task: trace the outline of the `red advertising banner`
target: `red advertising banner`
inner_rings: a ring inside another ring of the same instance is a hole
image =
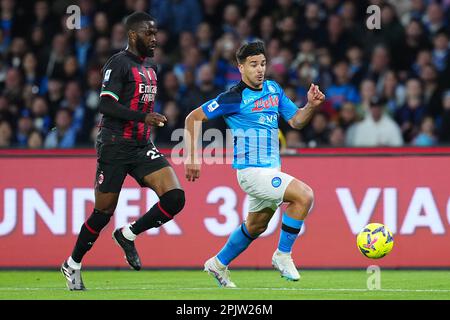
[[[366,267],[373,263],[386,267],[450,267],[450,156],[417,155],[401,156],[330,156],[283,157],[283,170],[311,186],[315,193],[315,204],[294,247],[293,256],[295,263],[301,268]],[[65,156],[55,157],[0,157],[0,267],[57,267],[71,252],[81,225],[92,210],[94,197],[93,188],[96,160],[88,154],[78,157]],[[237,183],[235,171],[228,165],[203,165],[200,179],[195,182],[185,181],[183,165],[173,165],[186,194],[186,207],[175,219],[158,229],[152,229],[138,237],[136,244],[144,267],[201,267],[206,259],[218,252],[225,243],[229,235],[244,219],[249,201]],[[126,179],[115,215],[83,262],[85,267],[127,267],[123,254],[110,237],[114,228],[135,220],[158,200],[151,190],[140,188],[132,178]],[[356,233],[368,222],[385,223],[394,233],[394,249],[388,256],[380,260],[370,260],[362,256],[356,246]],[[271,267],[271,255],[277,246],[283,207],[274,216],[266,232],[232,263],[232,267]]]

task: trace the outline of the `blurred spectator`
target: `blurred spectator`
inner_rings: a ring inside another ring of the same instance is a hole
[[[162,78],[162,85],[160,88],[160,92],[158,95],[160,100],[162,104],[165,104],[168,100],[180,101],[181,97],[181,94],[180,85],[176,74],[172,71],[165,73],[163,80]]]
[[[330,147],[344,147],[345,145],[345,135],[344,131],[341,127],[337,126],[336,126],[331,129],[329,140]]]
[[[426,110],[421,98],[416,96],[407,97],[406,103],[402,107],[398,109],[395,115],[395,118],[398,124],[400,125],[404,141],[407,143],[411,142],[412,138],[417,135],[421,122],[425,115]]]
[[[266,43],[266,45],[276,36],[276,32],[275,23],[272,17],[272,16],[267,15],[262,17],[260,22],[258,35],[261,40]]]
[[[123,24],[122,23],[118,23],[113,26],[112,30],[111,41],[111,50],[112,54],[116,53],[126,48],[127,44],[127,36],[125,28]]]
[[[33,129],[33,121],[30,114],[29,110],[23,110],[20,117],[17,122],[17,128],[15,137],[14,142],[15,140],[15,145],[19,147],[26,147],[27,145],[28,136]]]
[[[13,131],[9,122],[8,122],[4,120],[0,122],[0,148],[6,148],[11,147],[13,132]]]
[[[213,31],[211,27],[208,23],[202,22],[204,23],[199,24],[198,28],[197,28],[195,36],[198,47],[199,48],[202,55],[202,59],[207,59],[209,60],[213,50],[214,46]]]
[[[317,49],[318,70],[319,72],[318,82],[320,85],[322,91],[327,89],[332,83],[333,79],[332,70],[332,58],[329,51],[327,47],[322,47]]]
[[[333,108],[338,111],[341,107],[344,102],[358,103],[360,99],[357,91],[353,85],[349,81],[349,73],[347,61],[341,60],[334,65],[333,69],[334,79],[334,83],[327,89],[325,94],[327,99],[331,101]]]
[[[174,64],[173,71],[177,77],[179,83],[182,88],[186,85],[185,80],[185,74],[187,70],[191,70],[196,74],[202,62],[200,51],[197,47],[194,46],[187,49],[182,52],[183,57],[181,62]]]
[[[235,59],[235,53],[239,45],[234,36],[230,33],[225,33],[216,43],[213,54],[210,61],[213,71],[216,75],[215,80],[215,84],[222,89],[228,89],[239,82],[241,78],[241,75],[237,66]]]
[[[342,106],[339,112],[338,123],[339,127],[341,127],[344,131],[344,132],[355,123],[359,120],[359,117],[357,113],[356,114],[356,109],[354,104],[350,102],[345,102]]]
[[[57,109],[58,109],[64,97],[64,84],[61,80],[54,78],[50,78],[48,81],[48,90],[45,96],[46,99],[49,107],[49,112],[52,119],[55,117]]]
[[[249,22],[247,19],[243,18],[239,20],[236,31],[237,36],[241,43],[242,43],[252,42],[257,40],[259,39],[255,36],[255,32],[253,31],[253,27]]]
[[[425,13],[426,9],[426,7],[425,0],[412,0],[408,1],[410,2],[408,10],[401,15],[401,20],[403,25],[407,25],[411,20],[417,20],[421,21]]]
[[[111,45],[110,41],[108,37],[99,37],[95,42],[94,46],[95,46],[92,58],[90,60],[88,65],[88,69],[92,67],[97,67],[101,68],[107,61],[111,56]]]
[[[203,14],[203,21],[211,26],[213,34],[213,38],[217,38],[222,32],[221,28],[223,23],[223,13],[226,2],[222,0],[202,0]]]
[[[77,58],[75,56],[69,55],[71,56],[67,56],[64,60],[63,69],[64,74],[63,79],[66,82],[72,81],[81,82],[81,78],[82,78],[81,72]]]
[[[64,78],[64,61],[66,57],[70,52],[66,36],[62,34],[57,34],[53,39],[52,43],[52,47],[50,52],[46,60],[48,61],[46,67],[46,74],[48,78],[54,77],[59,78]]]
[[[443,111],[441,115],[441,121],[442,121],[439,132],[439,138],[441,142],[445,144],[450,145],[450,90],[446,90],[448,91],[445,91],[442,97]]]
[[[11,68],[7,71],[4,88],[2,94],[4,96],[8,99],[9,102],[17,108],[21,107],[23,103],[22,92],[23,78],[22,74],[19,69],[15,68]]]
[[[39,149],[43,147],[43,139],[42,135],[39,131],[35,130],[34,130],[30,132],[30,133],[27,140],[27,147],[30,149]]]
[[[297,130],[291,130],[287,131],[285,136],[286,142],[286,147],[289,148],[301,148],[305,147],[305,144],[302,139],[301,131]]]
[[[52,119],[49,113],[49,110],[47,102],[45,98],[37,96],[33,100],[31,107],[31,113],[33,120],[33,127],[39,131],[43,134],[47,134],[50,129],[52,125]]]
[[[110,24],[108,19],[108,15],[104,12],[100,11],[95,14],[94,19],[93,26],[94,36],[93,36],[95,40],[96,40],[101,37],[105,37],[109,38],[111,32],[110,28]]]
[[[438,73],[436,69],[433,64],[428,64],[423,67],[420,74],[420,78],[423,84],[423,95],[424,103],[426,107],[427,113],[433,115],[431,116],[437,117],[441,114],[442,110],[441,98],[442,96],[442,88],[438,81]]]
[[[76,31],[75,52],[78,64],[80,68],[80,71],[84,74],[87,68],[88,61],[93,54],[92,33],[92,29],[90,25],[85,25]]]
[[[164,114],[167,120],[163,127],[156,128],[155,141],[156,144],[164,146],[170,146],[179,142],[177,141],[172,141],[171,137],[174,130],[184,128],[184,118],[181,117],[180,109],[175,101],[171,100],[165,103],[162,113]]]
[[[388,3],[384,3],[382,7],[381,12],[381,23],[382,27],[380,31],[383,39],[383,43],[388,47],[390,52],[398,52],[398,48],[401,47],[401,43],[404,38],[405,30],[400,22],[396,12],[395,7]],[[393,55],[393,59],[395,59],[395,55]]]
[[[376,95],[377,95],[377,90],[375,85],[375,81],[371,79],[364,79],[361,83],[359,90],[360,101],[359,103],[355,105],[357,114],[362,118],[365,118],[366,114],[370,113],[369,112],[370,103],[370,99]]]
[[[281,21],[286,17],[292,17],[297,21],[301,21],[300,10],[297,3],[296,4],[294,0],[277,0],[272,15],[275,21]]]
[[[281,47],[289,49],[293,53],[297,48],[297,44],[299,39],[298,34],[298,22],[291,16],[285,16],[278,26],[280,31],[279,34],[279,38],[281,42]]]
[[[429,35],[433,36],[447,27],[447,23],[445,19],[444,13],[440,6],[440,4],[434,1],[430,1],[427,7],[425,16],[423,17],[423,21],[426,28],[429,34]]]
[[[436,33],[433,39],[433,46],[432,57],[433,63],[439,73],[445,70],[448,62],[450,58],[449,38],[447,33],[443,31],[439,31],[441,32]]]
[[[327,32],[322,18],[323,16],[321,13],[320,8],[318,3],[310,1],[306,3],[305,9],[304,18],[300,20],[303,23],[299,29],[299,35],[300,39],[311,39],[316,42],[316,45],[319,46],[324,45],[326,40],[326,34]]]
[[[12,39],[12,42],[7,53],[6,58],[6,62],[11,66],[16,68],[20,68],[21,67],[23,62],[23,58],[27,51],[27,47],[26,40],[21,37],[17,37]]]
[[[395,114],[396,111],[404,102],[405,89],[403,85],[399,84],[395,71],[390,70],[385,74],[385,79],[383,84],[383,88],[381,96],[386,101],[386,105],[387,111],[391,116]]]
[[[209,64],[205,64],[200,67],[197,76],[196,85],[194,89],[188,92],[183,98],[181,102],[181,105],[183,113],[183,119],[193,110],[201,105],[206,102],[217,97],[222,91],[214,84],[214,75],[211,67]],[[224,133],[226,129],[225,121],[221,118],[217,118],[209,121],[203,124],[203,130],[205,131],[210,128],[216,128],[220,130]]]
[[[241,13],[240,9],[238,5],[234,3],[230,3],[228,4],[227,4],[223,12],[222,27],[221,33],[230,33],[236,36],[237,34],[237,29],[239,21],[241,18]]]
[[[310,124],[305,128],[305,139],[308,147],[320,147],[325,146],[329,144],[329,139],[328,114],[319,111],[314,114]]]
[[[367,71],[365,66],[362,48],[356,45],[350,45],[346,52],[346,58],[348,62],[350,82],[357,88],[360,84],[364,76]]]
[[[390,118],[384,111],[384,101],[376,96],[374,96],[370,102],[370,111],[363,121],[356,124],[353,132],[352,133],[352,138],[349,142],[351,146],[364,147],[391,146],[399,146],[403,145],[403,141],[400,128],[393,119]]]
[[[56,114],[55,121],[55,126],[47,135],[45,139],[44,146],[46,148],[71,148],[75,147],[76,139],[76,130],[72,125],[72,115],[69,109],[59,109]]]
[[[86,143],[89,138],[89,131],[94,124],[95,118],[94,116],[95,114],[94,110],[86,108],[85,102],[83,98],[81,89],[78,83],[74,81],[70,81],[66,86],[64,94],[64,98],[60,105],[60,108],[66,108],[70,111],[71,115],[71,126],[79,136],[79,143]]]
[[[163,1],[152,1],[152,7],[150,11],[155,17],[159,26],[168,30],[176,38],[181,31],[188,31],[194,33],[197,27],[202,22],[202,11],[198,0],[165,0]]]
[[[34,5],[34,20],[33,27],[37,27],[42,28],[43,34],[46,39],[51,39],[54,35],[58,29],[56,21],[56,17],[52,13],[46,0],[37,0]]]
[[[29,52],[24,56],[22,67],[23,67],[24,79],[25,83],[28,84],[32,85],[34,88],[35,93],[39,92],[40,90],[41,76],[39,73],[38,68],[38,61],[33,53]]]
[[[433,146],[436,144],[436,140],[437,140],[434,132],[435,130],[434,120],[433,118],[428,116],[428,117],[423,118],[423,119],[420,126],[420,131],[417,135],[412,141],[412,145],[417,146]]]
[[[418,54],[420,50],[428,49],[432,46],[425,33],[422,23],[418,20],[415,19],[410,21],[406,27],[405,32],[405,37],[399,40],[400,42],[398,48],[394,53],[393,59],[395,64],[397,65],[399,70],[408,70],[415,61]]]
[[[386,73],[389,69],[390,63],[390,55],[388,49],[382,45],[378,45],[374,50],[371,56],[369,67],[366,76],[370,78],[376,82],[376,86],[377,94],[381,93],[383,86],[384,77]]]
[[[345,58],[345,54],[347,49],[351,43],[351,37],[343,27],[342,18],[338,15],[331,15],[328,19],[327,28],[327,32],[326,45],[328,48],[332,57],[337,60]]]
[[[250,26],[255,26],[253,27],[259,26],[261,20],[264,15],[265,15],[266,11],[263,0],[246,0],[245,3],[244,9],[243,11],[245,16],[244,17],[245,21],[247,21]]]

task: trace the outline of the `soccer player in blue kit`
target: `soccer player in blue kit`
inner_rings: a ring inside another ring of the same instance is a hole
[[[279,154],[278,127],[278,116],[281,115],[294,129],[301,129],[310,121],[315,109],[325,101],[325,95],[312,83],[306,96],[308,100],[304,107],[298,108],[284,93],[283,89],[275,81],[265,80],[266,60],[264,44],[258,41],[242,45],[238,50],[236,56],[241,77],[240,83],[194,110],[187,117],[185,123],[185,134],[186,152],[185,173],[188,181],[194,181],[200,177],[201,166],[196,159],[198,149],[197,145],[200,132],[195,129],[196,123],[222,116],[232,132],[234,147],[233,167],[237,170],[238,185],[249,195],[249,213],[247,218],[230,236],[227,242],[218,254],[207,260],[204,265],[206,271],[215,278],[222,287],[237,287],[231,280],[228,268],[229,264],[266,230],[269,222],[277,208],[284,202],[289,203],[283,214],[281,232],[278,245],[272,257],[272,265],[280,272],[282,277],[294,281],[300,280],[300,276],[291,256],[292,247],[302,227],[304,220],[313,206],[314,197],[312,189],[303,182],[281,171],[281,162]]]

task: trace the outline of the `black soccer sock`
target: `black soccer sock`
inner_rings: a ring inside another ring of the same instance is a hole
[[[85,222],[82,226],[76,243],[72,253],[72,258],[75,262],[80,263],[82,259],[86,252],[90,250],[94,243],[97,239],[99,235],[101,230],[107,225],[111,218],[112,214],[105,213],[95,209],[91,215]]]
[[[151,209],[136,221],[130,225],[130,230],[136,235],[137,235],[149,229],[153,228],[157,228],[169,221],[173,219],[173,217],[183,209],[185,202],[184,190],[179,189],[174,189],[167,192],[160,197],[160,201],[154,205]]]

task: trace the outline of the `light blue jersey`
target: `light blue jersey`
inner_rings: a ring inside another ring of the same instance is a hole
[[[262,89],[259,90],[250,88],[242,81],[238,84],[215,98],[203,104],[202,108],[208,119],[216,118],[220,116],[224,117],[225,121],[232,132],[234,148],[233,168],[237,169],[241,169],[249,167],[257,167],[276,168],[281,166],[281,162],[279,154],[278,125],[278,118],[280,114],[288,122],[297,112],[298,108],[284,93],[281,87],[275,81],[265,80]]]

